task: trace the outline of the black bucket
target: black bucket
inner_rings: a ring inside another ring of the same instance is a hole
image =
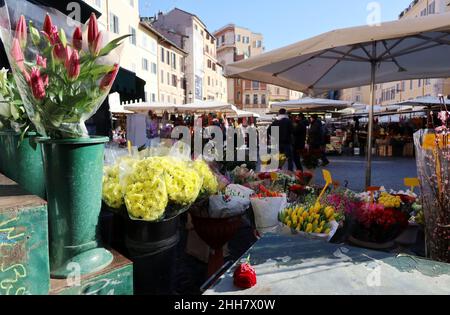
[[[128,255],[127,249],[125,245],[125,228],[127,213],[125,208],[118,210],[114,210],[103,204],[102,209],[100,216],[100,232],[102,239],[103,245],[107,247],[115,250],[123,255],[127,257]]]
[[[140,295],[168,295],[173,293],[174,289],[177,254],[177,245],[179,241],[179,231],[180,217],[178,216],[170,220],[159,222],[152,222],[136,221],[126,218],[126,233],[125,244],[129,257],[134,262],[134,284],[135,294]]]

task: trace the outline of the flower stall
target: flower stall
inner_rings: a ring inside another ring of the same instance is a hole
[[[201,156],[193,158],[191,149],[181,142],[155,148],[105,148],[108,137],[89,137],[85,122],[95,114],[108,95],[118,74],[123,42],[129,35],[119,37],[99,29],[96,16],[92,14],[86,26],[58,12],[20,0],[5,0],[5,6],[0,8],[0,32],[12,70],[0,69],[0,172],[19,184],[26,192],[14,186],[11,190],[24,201],[28,192],[48,200],[48,204],[34,196],[30,199],[40,214],[40,239],[49,238],[48,244],[37,244],[47,264],[46,270],[63,288],[75,265],[81,277],[94,277],[103,271],[116,272],[113,266],[126,267],[123,278],[133,279],[136,294],[170,294],[174,292],[174,277],[180,255],[191,244],[204,247],[205,276],[215,277],[224,269],[229,242],[236,238],[243,243],[239,233],[246,221],[250,222],[251,241],[267,242],[267,248],[260,249],[257,258],[250,256],[235,268],[232,274],[234,288],[258,290],[260,271],[287,268],[286,273],[294,280],[297,261],[302,261],[300,274],[313,280],[332,265],[357,265],[363,256],[390,262],[391,254],[400,252],[430,258],[435,262],[449,262],[449,208],[450,114],[442,98],[441,125],[435,129],[418,131],[415,136],[419,179],[405,179],[405,191],[394,191],[384,187],[369,187],[366,192],[352,191],[337,184],[329,171],[323,170],[325,186],[314,185],[312,171],[281,171],[288,158],[283,154],[272,154],[260,156],[260,162],[208,161]],[[113,242],[106,244],[100,237],[102,211],[113,217]],[[307,170],[319,167],[320,152],[307,151],[303,159]],[[9,243],[13,229],[2,219],[0,225]],[[22,292],[22,288],[15,288],[2,278],[2,290]],[[341,278],[348,282],[352,275],[331,273],[337,284]],[[183,232],[187,234],[186,246],[180,250],[180,246]],[[14,185],[0,174],[0,179],[4,186]],[[15,254],[7,245],[2,253]],[[302,251],[308,252],[309,257],[303,263]],[[115,249],[127,256],[120,260]],[[88,295],[95,286],[86,285]],[[8,216],[15,204],[9,202]],[[357,269],[359,276],[368,270]],[[420,187],[420,194],[414,193],[415,187]],[[201,254],[186,251],[197,258]],[[306,272],[315,268],[320,272]],[[399,269],[409,264],[403,262]]]

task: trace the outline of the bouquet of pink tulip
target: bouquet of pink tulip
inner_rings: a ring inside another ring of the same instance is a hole
[[[119,71],[120,47],[122,40],[130,35],[117,38],[107,43],[108,33],[99,31],[96,17],[93,13],[87,27],[54,10],[37,6],[23,0],[6,0],[7,5],[0,10],[0,23],[2,38],[21,95],[28,115],[40,133],[53,138],[79,138],[88,136],[84,122],[96,112],[107,96]],[[34,25],[42,25],[41,31]]]

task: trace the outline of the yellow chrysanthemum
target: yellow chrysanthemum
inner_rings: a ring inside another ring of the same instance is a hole
[[[104,169],[103,186],[103,190],[102,194],[103,200],[108,206],[115,209],[119,209],[123,204],[123,198],[122,189],[119,182],[119,165],[117,164],[112,166],[106,166]]]
[[[125,189],[125,204],[130,215],[136,218],[148,221],[154,221],[159,219],[163,216],[168,203],[168,195],[163,170],[156,165],[151,159],[147,159],[141,161],[134,165],[132,173],[129,176],[127,180],[128,184]]]
[[[179,205],[188,205],[192,203],[197,199],[202,187],[202,180],[196,170],[188,167],[190,166],[185,162],[171,158],[162,158],[161,164],[165,172],[165,180],[170,201],[171,201]]]
[[[219,185],[216,177],[208,165],[204,160],[198,159],[193,164],[194,168],[199,174],[202,179],[203,177],[203,183],[201,193],[204,193],[212,195],[217,193],[218,191],[218,187]]]

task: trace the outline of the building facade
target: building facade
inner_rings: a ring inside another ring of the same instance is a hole
[[[85,0],[102,13],[99,19],[99,27],[119,36],[128,34],[132,34],[124,43],[120,66],[134,73],[146,82],[145,89],[145,99],[148,101],[156,98],[158,94],[157,54],[158,42],[158,36],[144,27],[140,24],[139,5],[139,0]]]
[[[450,95],[450,79],[431,79],[408,80],[379,84],[376,85],[376,103],[380,105],[388,105],[425,96],[436,96],[439,94]],[[414,0],[399,16],[400,19],[415,18],[435,14],[443,13],[450,10],[450,0]],[[370,87],[362,87],[342,90],[340,99],[344,100],[369,104],[370,102]]]
[[[185,67],[186,89],[187,95],[192,96],[190,101],[199,100],[212,100],[227,101],[227,90],[224,85],[223,68],[217,61],[216,50],[216,39],[208,30],[205,24],[195,15],[177,8],[165,13],[159,12],[155,17],[147,19],[157,31],[188,53],[185,59]]]
[[[120,66],[134,73],[141,79],[145,81],[145,101],[152,102],[162,102],[172,104],[183,104],[187,102],[185,77],[184,72],[187,53],[151,26],[145,19],[141,21],[139,10],[139,0],[84,0],[102,13],[99,22],[100,29],[106,30],[118,35],[132,34],[124,43]]]
[[[187,97],[185,88],[186,84],[184,70],[185,72],[185,60],[188,54],[187,53],[157,31],[152,26],[146,19],[142,19],[140,25],[157,36],[157,64],[152,71],[156,71],[158,79],[157,85],[158,87],[158,93],[149,100],[152,102],[159,102],[178,105],[185,104],[187,101]]]
[[[340,98],[341,100],[350,102],[355,103],[366,104],[370,104],[370,87],[368,86],[362,86],[364,87],[359,87],[350,89],[346,89],[341,91]]]
[[[236,105],[238,108],[264,112],[271,102],[283,101],[301,98],[301,93],[259,82],[237,79],[227,79],[228,102]],[[226,65],[258,55],[263,53],[265,49],[263,44],[264,38],[262,34],[253,32],[246,28],[237,26],[233,24],[229,24],[214,32],[214,35],[217,39],[217,53],[218,59],[221,64]]]

